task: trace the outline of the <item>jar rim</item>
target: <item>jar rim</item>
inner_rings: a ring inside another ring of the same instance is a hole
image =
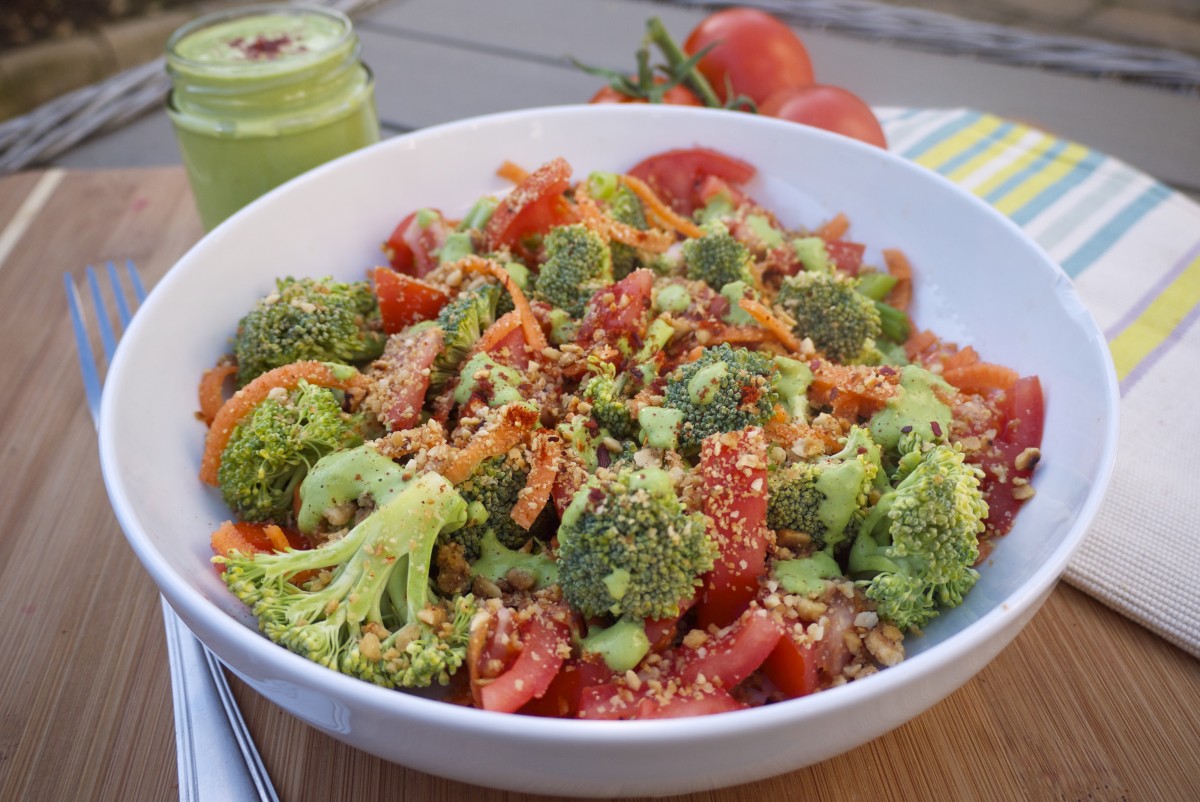
[[[356,37],[350,18],[340,11],[329,7],[300,3],[268,3],[230,8],[204,15],[188,22],[173,32],[166,43],[167,61],[176,69],[184,68],[190,71],[212,74],[240,74],[277,71],[280,63],[274,60],[224,63],[199,60],[182,55],[178,51],[178,45],[195,33],[235,20],[270,15],[300,17],[316,15],[335,21],[340,29],[337,39],[316,51],[289,55],[286,61],[289,67],[297,68],[306,63],[317,62],[344,48]]]

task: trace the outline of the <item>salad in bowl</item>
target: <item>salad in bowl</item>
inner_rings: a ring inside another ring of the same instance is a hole
[[[497,115],[404,136],[319,169],[259,200],[212,232],[165,277],[134,320],[111,371],[101,419],[102,461],[114,506],[140,559],[195,634],[252,687],[301,719],[364,750],[423,770],[493,787],[600,796],[678,792],[750,780],[833,756],[906,721],[968,680],[1016,634],[1050,591],[1091,518],[1111,465],[1115,404],[1103,342],[1060,271],[1006,220],[941,179],[880,150],[776,121],[706,110],[578,107]]]
[[[977,563],[1032,491],[1044,417],[1040,383],[914,326],[907,313],[916,275],[901,251],[883,250],[884,266],[868,265],[843,213],[813,229],[788,227],[743,189],[757,171],[752,163],[695,147],[652,155],[624,173],[597,170],[577,180],[561,157],[528,172],[509,162],[501,170],[516,183],[506,196],[484,195],[458,220],[426,207],[404,216],[383,247],[388,262],[359,282],[285,276],[238,322],[233,351],[203,377],[201,417],[210,422],[200,477],[218,489],[234,515],[212,535],[222,577],[273,642],[322,665],[387,688],[449,687],[448,698],[493,711],[591,719],[680,717],[770,704],[862,678],[904,659],[903,637],[960,603],[978,579]],[[226,377],[241,387],[225,400]]]

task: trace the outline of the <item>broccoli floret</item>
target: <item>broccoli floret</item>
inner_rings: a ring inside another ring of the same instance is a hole
[[[615,437],[623,439],[631,436],[633,429],[633,421],[621,392],[621,381],[617,379],[615,365],[605,362],[590,366],[594,373],[582,387],[581,397],[591,405],[591,415],[597,423]]]
[[[484,330],[495,321],[497,306],[501,291],[497,285],[485,283],[472,290],[461,293],[441,309],[434,323],[443,330],[443,350],[436,358],[431,369],[430,387],[435,391],[442,388],[456,375],[463,361]]]
[[[438,474],[428,473],[411,480],[392,463],[368,445],[327,456],[300,489],[309,510],[303,519],[313,521],[312,499],[304,497],[310,481],[315,481],[313,497],[326,502],[329,490],[321,483],[336,477],[337,496],[372,497],[375,510],[343,536],[317,549],[216,557],[214,561],[225,566],[224,579],[233,594],[251,607],[263,632],[274,642],[315,662],[385,687],[424,687],[436,682],[445,684],[465,659],[474,602],[470,595],[442,601],[432,594],[429,579],[433,548],[441,531],[461,526],[466,516],[466,504],[451,485]],[[318,577],[298,587],[289,580],[298,573],[320,570]]]
[[[817,349],[829,358],[841,363],[851,363],[859,360],[881,334],[881,319],[873,301],[856,291],[854,280],[839,274],[804,272],[783,280],[778,296],[778,303],[795,321],[794,330],[797,336],[810,338]]]
[[[869,506],[869,494],[881,469],[881,449],[872,440],[866,429],[855,426],[850,431],[842,450],[809,463],[794,463],[771,473],[768,479],[768,500],[767,523],[773,529],[787,529],[807,533],[819,549],[834,549],[845,540],[847,528]]]
[[[361,417],[344,414],[334,391],[302,381],[289,395],[267,397],[236,427],[223,453],[218,473],[218,484],[226,503],[241,520],[287,522],[292,518],[294,492],[314,464],[328,453],[355,446],[363,441],[360,435]]]
[[[702,516],[688,513],[676,495],[668,474],[660,469],[626,470],[607,480],[594,479],[575,494],[559,529],[559,577],[565,600],[586,616],[624,615],[636,618],[660,618],[679,615],[679,602],[692,596],[702,575],[711,569],[717,552]]]
[[[769,356],[743,348],[734,348],[723,344],[716,347],[706,348],[698,359],[678,369],[669,376],[665,392],[664,407],[683,413],[683,420],[678,429],[679,448],[688,453],[695,452],[705,437],[719,432],[738,431],[748,426],[763,424],[772,416],[777,394],[773,386],[774,366]]]
[[[609,213],[617,222],[628,225],[637,230],[647,230],[648,224],[642,203],[628,187],[620,185],[615,192],[610,202]],[[642,266],[642,260],[638,250],[633,246],[615,241],[611,246],[614,279],[620,280]]]
[[[489,529],[484,534],[480,544],[480,557],[470,565],[471,575],[484,577],[494,582],[507,578],[513,570],[525,572],[532,578],[530,589],[539,589],[558,583],[558,567],[556,561],[545,551],[537,552],[509,549],[498,540],[494,531]]]
[[[753,281],[750,269],[752,258],[748,249],[731,235],[723,224],[715,222],[707,225],[704,236],[687,240],[683,245],[683,257],[686,264],[688,277],[695,280],[702,280],[718,292],[727,284],[740,281],[749,283]]]
[[[515,467],[505,454],[482,462],[470,476],[456,488],[468,506],[468,523],[460,529],[444,534],[444,538],[462,545],[468,560],[476,559],[480,553],[482,539],[487,531],[493,532],[501,544],[510,548],[520,548],[531,535],[511,518],[511,513],[527,480],[528,470]]]
[[[848,567],[868,597],[877,603],[879,615],[902,629],[919,628],[937,616],[940,607],[957,607],[979,577],[973,566],[978,558],[978,534],[983,531],[988,509],[980,490],[981,471],[964,461],[963,453],[950,446],[936,445],[923,452],[918,447],[901,458],[900,479],[893,489],[884,494],[862,522],[850,551]]]
[[[574,317],[581,317],[588,301],[597,290],[612,283],[614,279],[611,252],[604,239],[580,223],[555,228],[544,238],[546,256],[534,285],[537,297],[567,312]]]
[[[386,341],[376,297],[367,282],[341,283],[328,278],[287,278],[277,279],[275,292],[260,300],[239,323],[234,348],[238,366],[238,383],[244,385],[259,375],[279,366],[306,360],[354,363],[374,359],[382,353]]]

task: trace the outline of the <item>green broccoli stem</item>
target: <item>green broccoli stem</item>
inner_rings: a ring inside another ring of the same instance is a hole
[[[672,76],[683,76],[683,82],[697,94],[706,107],[723,108],[723,104],[717,96],[711,85],[695,66],[695,59],[690,59],[672,38],[658,17],[652,17],[647,20],[647,36],[659,49],[667,61]]]
[[[880,316],[881,330],[884,337],[892,342],[901,344],[909,338],[911,326],[908,316],[905,312],[879,300],[875,300],[874,304]]]
[[[859,274],[856,288],[858,292],[875,301],[883,301],[898,282],[897,278],[890,274],[870,271],[866,271]]]

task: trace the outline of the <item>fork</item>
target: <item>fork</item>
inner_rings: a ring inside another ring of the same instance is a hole
[[[218,802],[255,799],[278,802],[278,798],[231,691],[220,663],[183,623],[164,598],[160,597],[168,650],[174,709],[180,802]],[[127,328],[135,309],[145,298],[144,286],[131,259],[125,263],[125,281],[112,261],[106,262],[109,288],[120,324],[119,332],[110,320],[97,272],[90,264],[86,269],[86,279],[107,366],[112,361],[120,334]],[[70,272],[65,274],[64,279],[86,397],[94,424],[98,427],[102,383],[100,366],[94,356],[80,292]]]

